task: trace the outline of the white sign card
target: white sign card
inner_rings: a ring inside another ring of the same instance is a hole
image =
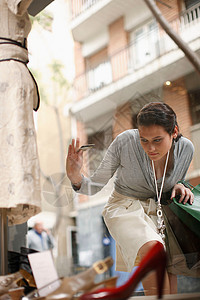
[[[57,289],[60,285],[60,281],[54,264],[52,254],[50,250],[46,251],[40,252],[29,254],[28,253],[28,258],[30,262],[31,267],[35,281],[38,290],[39,296],[46,296],[50,293]]]

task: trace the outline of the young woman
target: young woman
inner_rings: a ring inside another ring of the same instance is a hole
[[[165,166],[166,168],[166,173],[163,190],[164,194],[170,191],[170,197],[180,194],[180,202],[193,204],[194,198],[192,192],[182,184],[177,181],[184,179],[193,156],[194,149],[192,143],[180,134],[175,112],[167,104],[159,102],[152,102],[143,107],[137,116],[138,129],[133,129],[125,131],[117,136],[109,147],[103,160],[94,174],[89,179],[81,174],[81,170],[83,161],[83,155],[82,151],[77,151],[79,148],[79,140],[72,140],[72,144],[69,147],[66,165],[67,174],[75,191],[84,194],[95,194],[104,186],[115,173],[114,189],[103,211],[103,216],[110,233],[115,240],[117,249],[116,262],[116,269],[122,271],[131,271],[137,260],[141,260],[147,253],[157,240],[161,243],[164,243],[157,230],[156,223],[157,219],[155,198],[156,194],[156,185],[159,192],[161,188]],[[143,281],[143,285],[146,295],[152,295],[156,293],[155,274],[150,275]],[[176,293],[177,287],[176,280],[176,276],[170,273],[166,273],[165,294]]]

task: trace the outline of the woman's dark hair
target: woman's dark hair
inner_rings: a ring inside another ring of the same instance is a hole
[[[147,104],[140,110],[140,111],[137,116],[137,126],[145,126],[158,125],[163,127],[167,133],[171,135],[174,131],[176,125],[178,129],[178,134],[176,139],[174,141],[178,141],[182,134],[179,133],[179,126],[178,126],[176,114],[170,106],[165,103],[161,102],[152,102]]]

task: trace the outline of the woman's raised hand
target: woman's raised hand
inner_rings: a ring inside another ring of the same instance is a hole
[[[81,173],[81,169],[83,164],[83,151],[78,151],[79,147],[80,147],[80,143],[79,139],[72,139],[72,143],[69,145],[67,158],[66,161],[66,169],[67,175],[70,180],[73,183],[71,184],[75,184],[80,183],[77,185],[81,185],[82,177]]]

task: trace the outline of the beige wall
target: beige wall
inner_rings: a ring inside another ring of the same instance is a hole
[[[102,49],[87,59],[86,58],[87,64],[86,62],[87,67],[92,68],[96,67],[99,63],[107,59],[108,55],[108,48],[106,47]]]
[[[128,35],[126,31],[124,29],[124,18],[122,17],[120,18],[111,24],[110,23],[109,30],[109,37],[110,37],[108,50],[108,54],[111,55],[112,55],[123,48],[128,44]]]
[[[75,68],[75,72],[76,76],[80,75],[85,72],[85,61],[82,55],[82,47],[81,43],[75,41],[74,46],[74,58]]]
[[[164,86],[163,89],[163,101],[170,105],[175,111],[177,115],[178,122],[180,129],[181,133],[186,137],[190,139],[191,137],[190,132],[190,128],[192,124],[192,121],[190,112],[189,101],[187,91],[185,87],[184,80],[181,78],[177,80],[172,82],[170,86]]]
[[[179,126],[180,131],[183,135],[184,136],[190,139],[191,139],[191,133],[190,129],[192,125],[192,120],[190,112],[189,101],[187,91],[185,87],[184,79],[180,78],[177,80],[172,82],[170,86],[164,86],[163,89],[163,101],[170,105],[173,108],[177,115],[177,119]],[[191,171],[194,169],[193,162],[190,167],[189,171]]]
[[[167,2],[169,3],[165,3],[167,4],[171,7],[170,8],[163,4],[157,1],[156,0],[156,4],[160,10],[162,14],[163,14],[167,21],[171,21],[179,16],[180,8],[180,1],[178,0],[175,0],[171,1]]]

